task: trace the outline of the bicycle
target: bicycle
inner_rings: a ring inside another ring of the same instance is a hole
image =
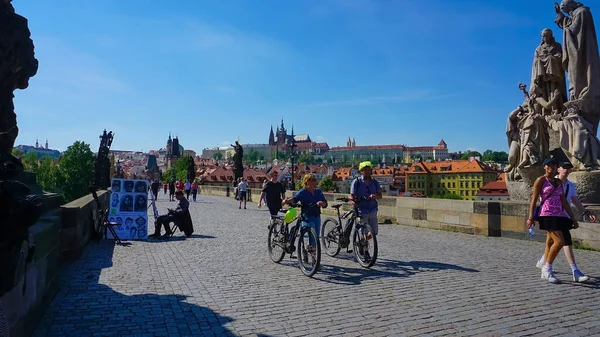
[[[338,219],[330,217],[326,218],[321,228],[321,242],[327,255],[334,257],[339,254],[341,248],[346,248],[348,253],[354,252],[357,261],[363,268],[369,268],[373,266],[376,261],[378,254],[378,249],[377,238],[369,224],[356,219],[361,217],[357,205],[340,215],[340,208],[343,204],[335,204],[330,206],[337,210]],[[354,250],[349,250],[351,232],[353,227],[355,228],[352,244]],[[347,203],[352,200],[345,197],[343,198],[336,198],[336,200]],[[361,197],[358,202],[370,199],[367,197]],[[342,228],[342,219],[347,219],[345,224]]]
[[[279,215],[271,215],[272,220],[270,227],[268,237],[268,249],[271,260],[276,263],[280,263],[286,254],[290,254],[290,258],[294,258],[293,253],[297,249],[297,257],[300,269],[305,276],[311,277],[316,273],[320,266],[321,254],[321,248],[319,244],[316,231],[311,227],[305,226],[301,228],[301,223],[307,220],[302,213],[288,221],[284,221],[284,217]],[[292,209],[299,207],[298,204],[292,204],[289,210],[281,209],[280,213],[286,213]],[[295,222],[295,225],[289,229],[289,224]],[[298,246],[295,247],[296,238],[298,238]],[[310,245],[311,241],[316,244]]]

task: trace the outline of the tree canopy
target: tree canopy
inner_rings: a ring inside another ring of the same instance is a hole
[[[331,191],[335,191],[335,185],[332,179],[332,176],[328,175],[326,175],[325,174],[319,183],[319,187],[322,191],[327,192]]]

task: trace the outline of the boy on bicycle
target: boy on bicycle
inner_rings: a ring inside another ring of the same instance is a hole
[[[372,163],[369,161],[364,161],[359,164],[359,170],[362,176],[355,178],[351,185],[349,199],[352,199],[354,206],[358,205],[359,212],[362,220],[370,225],[373,231],[373,235],[377,235],[378,231],[378,221],[377,217],[378,207],[377,199],[382,199],[382,193],[380,185],[378,181],[372,177]],[[367,200],[363,200],[363,196],[369,199]]]

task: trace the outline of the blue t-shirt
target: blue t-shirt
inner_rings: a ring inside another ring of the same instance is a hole
[[[323,193],[320,189],[316,188],[314,194],[306,189],[302,189],[297,192],[293,197],[294,203],[301,202],[301,212],[307,216],[320,216],[320,208],[315,204],[319,201],[326,201],[325,197]]]
[[[350,193],[358,198],[366,196],[367,197],[372,194],[377,194],[381,192],[381,188],[379,183],[376,179],[372,178],[369,184],[365,183],[363,175],[353,180],[350,189]],[[369,199],[371,200],[359,201],[358,205],[360,213],[365,214],[370,213],[378,210],[378,202],[373,199]]]

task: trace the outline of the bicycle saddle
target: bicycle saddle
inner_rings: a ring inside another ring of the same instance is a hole
[[[329,207],[331,207],[337,209],[341,207],[343,205],[341,204],[334,204]]]

